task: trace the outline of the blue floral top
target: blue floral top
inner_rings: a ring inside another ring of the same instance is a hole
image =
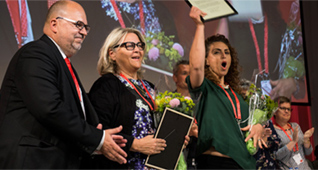
[[[122,77],[118,75],[117,76],[121,82],[125,85],[130,92],[136,96],[136,109],[134,117],[134,122],[135,122],[132,129],[132,134],[136,139],[140,139],[150,134],[154,134],[155,132],[154,124],[153,123],[153,119],[150,108],[147,103],[143,100],[130,84]],[[137,152],[133,152],[132,157],[128,160],[129,168],[130,169],[147,169],[144,164],[147,157],[147,156],[141,153]],[[128,79],[132,82],[139,92],[150,104],[153,104],[151,100],[142,85],[141,80]],[[155,98],[155,93],[154,89],[150,86],[148,82],[144,81],[143,82],[144,84],[153,99]]]
[[[281,140],[279,138],[271,120],[270,120],[266,122],[265,127],[266,128],[270,128],[272,131],[272,133],[270,137],[268,137],[267,142],[268,148],[258,149],[258,151],[254,156],[256,160],[256,169],[260,170],[261,169],[277,169],[278,165],[277,164],[276,157],[276,153],[279,148]]]

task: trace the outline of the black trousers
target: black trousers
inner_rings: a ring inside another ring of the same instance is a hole
[[[236,163],[232,158],[228,158],[215,156],[202,154],[203,155],[198,156],[196,160],[197,162],[197,169],[242,169],[239,164]]]

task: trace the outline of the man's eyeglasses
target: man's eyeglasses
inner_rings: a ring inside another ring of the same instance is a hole
[[[278,108],[284,111],[289,111],[287,112],[293,111],[291,110],[293,109],[284,107],[280,107]]]
[[[137,46],[140,51],[143,51],[145,48],[145,43],[141,42],[136,43],[132,42],[124,42],[126,43],[119,44],[113,47],[114,48],[125,46],[125,48],[129,51],[131,51],[135,49],[135,46]]]
[[[55,18],[58,19],[63,19],[70,22],[76,26],[79,30],[81,30],[85,27],[87,33],[89,33],[90,29],[90,26],[89,25],[85,25],[82,21],[75,21],[71,19],[60,17]]]

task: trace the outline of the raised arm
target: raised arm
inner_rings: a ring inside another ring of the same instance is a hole
[[[192,18],[196,25],[196,29],[195,34],[192,45],[190,51],[189,57],[190,71],[190,81],[192,88],[196,88],[200,86],[202,83],[204,79],[204,75],[205,55],[205,44],[204,25],[199,17],[202,16],[202,17],[206,15],[207,14],[203,12],[196,7],[192,6],[189,16]]]

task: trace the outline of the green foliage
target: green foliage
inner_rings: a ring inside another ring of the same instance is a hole
[[[177,168],[175,169],[180,170],[187,170],[187,166],[183,153],[181,153],[177,166]]]
[[[195,105],[190,97],[185,97],[180,94],[181,93],[175,93],[166,91],[163,93],[160,92],[156,97],[156,98],[155,102],[157,107],[155,111],[160,113],[162,115],[166,107],[171,108],[175,110],[190,116],[193,116],[194,109]],[[177,107],[173,107],[170,105],[170,101],[174,99],[178,99],[180,102],[180,103]]]
[[[300,26],[298,22],[292,21],[288,24],[288,26],[284,36],[282,43],[280,60],[281,60],[284,65],[284,70],[280,70],[280,77],[287,78],[293,78],[298,79],[304,76],[305,72],[304,60],[303,41],[302,29],[301,24]]]
[[[263,95],[261,89],[256,87],[253,83],[251,85],[247,93],[247,98],[244,100],[248,103],[249,107],[249,125],[254,125],[259,123],[262,124],[264,123],[272,117],[278,106],[278,103],[273,101],[268,95]],[[254,146],[254,142],[252,138],[246,142],[246,146],[248,151],[251,155],[253,155],[257,152],[257,148],[255,147]],[[246,138],[250,133],[251,132],[246,132]]]
[[[263,95],[261,89],[256,87],[254,84],[251,84],[251,85],[247,93],[247,97],[245,100],[248,104],[250,108],[255,108],[254,110],[250,110],[250,113],[251,111],[253,112],[257,109],[263,111],[261,114],[262,115],[267,118],[265,121],[255,120],[252,122],[256,122],[253,124],[259,123],[263,123],[267,120],[271,118],[273,116],[273,112],[276,111],[277,107],[278,107],[278,103],[273,101],[268,95]],[[259,100],[257,101],[255,103],[255,100]],[[259,114],[258,112],[258,111],[256,112]],[[252,113],[249,114],[254,114]],[[264,120],[263,118],[262,120]],[[257,96],[259,97],[256,97]]]
[[[147,46],[146,50],[145,61],[148,61],[149,59],[148,55],[147,55],[149,50],[154,47],[156,47],[159,49],[160,57],[163,57],[168,59],[167,67],[171,70],[173,69],[173,65],[183,57],[178,53],[178,52],[176,49],[172,48],[172,47],[174,43],[173,39],[176,37],[173,35],[166,36],[164,31],[158,33],[148,32],[148,36],[146,38],[145,37]],[[155,45],[152,44],[153,39],[154,40],[158,40],[158,43]]]
[[[296,60],[293,56],[289,56],[287,60],[284,69],[283,74],[283,78],[298,78],[303,77],[305,73],[305,69],[304,62],[299,60]]]
[[[251,138],[246,142],[246,146],[248,151],[251,155],[253,155],[257,152],[257,148],[255,146],[254,148],[254,143],[252,138]],[[247,132],[246,135],[246,137],[251,133],[249,132]]]

